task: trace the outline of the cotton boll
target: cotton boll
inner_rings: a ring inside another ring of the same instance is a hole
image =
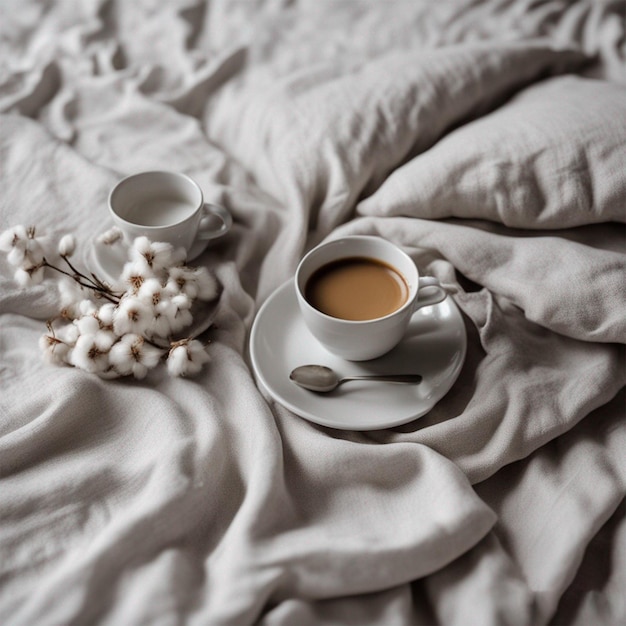
[[[160,281],[156,278],[148,278],[143,283],[137,293],[137,297],[144,301],[150,306],[156,306],[161,301],[164,296],[163,292],[164,290]]]
[[[120,377],[120,375],[113,366],[109,365],[106,369],[100,371],[94,372],[100,378],[106,380],[110,380],[115,379]]]
[[[21,287],[28,287],[31,283],[31,277],[29,273],[25,270],[19,267],[18,267],[14,274],[14,279],[17,284]]]
[[[113,328],[113,324],[116,307],[116,305],[112,303],[106,303],[101,305],[97,311],[96,316],[100,324],[100,328],[112,330]]]
[[[80,334],[96,334],[100,329],[100,325],[99,321],[94,314],[86,314],[74,320],[73,324],[74,324]]]
[[[135,333],[141,335],[146,331],[153,316],[152,308],[136,296],[126,294],[120,301],[114,313],[113,326],[115,332],[121,336],[130,333]]]
[[[27,240],[26,245],[26,252],[23,264],[26,270],[27,269],[40,266],[45,258],[44,249],[37,239],[32,238]]]
[[[196,374],[201,370],[203,365],[210,360],[210,357],[201,343],[197,340],[184,340],[175,344],[168,354],[167,365],[169,374],[173,376],[184,376]]]
[[[157,304],[156,310],[161,316],[165,317],[169,326],[167,333],[164,337],[181,330],[192,323],[193,317],[190,311],[191,306],[191,302],[189,298],[183,294],[172,297],[168,297]]]
[[[81,300],[78,306],[80,311],[81,315],[90,315],[94,317],[97,312],[97,307],[95,303],[91,300],[87,298]]]
[[[45,360],[49,363],[57,365],[65,363],[72,346],[69,345],[53,334],[43,334],[39,340],[39,346],[43,354]]]
[[[65,234],[61,239],[58,246],[58,252],[60,256],[68,257],[72,256],[76,248],[76,238],[71,234]]]
[[[174,295],[170,297],[171,303],[175,306],[177,310],[188,310],[192,307],[192,302],[190,298],[185,294],[181,293],[181,294]]]
[[[150,321],[149,322],[145,331],[146,336],[156,339],[159,338],[167,339],[173,331],[172,325],[168,316],[164,314],[155,311]]]
[[[152,278],[145,281],[137,293],[137,298],[144,302],[146,306],[150,308],[152,315],[146,327],[146,335],[153,337],[168,337],[171,332],[170,318],[174,316],[170,310],[172,306],[168,296],[158,279]]]
[[[58,283],[58,287],[62,312],[61,313],[62,317],[69,319],[73,319],[81,315],[79,303],[84,297],[82,289],[77,282],[64,276]]]
[[[191,340],[188,345],[188,349],[190,354],[191,360],[195,363],[199,364],[200,366],[210,361],[210,357],[207,351],[205,346],[200,341],[196,340]]]
[[[113,345],[109,354],[110,363],[112,364],[116,371],[123,375],[132,375],[139,379],[144,378],[148,371],[157,365],[163,353],[162,351],[146,342],[143,337],[133,334],[128,334],[121,338],[118,342]]]
[[[77,340],[80,335],[79,327],[72,323],[73,324],[66,324],[55,330],[56,337],[62,341],[66,344],[70,346],[74,346]]]
[[[152,242],[146,237],[139,237],[134,240],[130,250],[130,257],[131,261],[141,264],[145,264],[156,275],[158,275],[171,266],[173,248],[170,243],[160,242]]]
[[[198,289],[197,298],[204,301],[210,301],[215,299],[218,294],[218,286],[217,279],[204,267],[195,268],[195,276]]]
[[[177,333],[188,327],[192,324],[193,320],[193,316],[189,310],[178,310],[173,318],[170,322],[171,333]]]
[[[130,287],[131,291],[136,292],[140,289],[144,281],[149,278],[154,276],[152,271],[145,262],[140,262],[128,261],[124,266],[122,270],[121,277],[122,281]]]
[[[134,239],[132,243],[130,250],[130,259],[136,260],[138,256],[142,256],[149,251],[151,243],[149,238],[145,236],[141,236]]]
[[[178,346],[169,351],[167,362],[167,369],[169,374],[176,377],[186,375],[188,363],[189,360],[186,347],[184,346]]]
[[[161,359],[164,353],[164,351],[150,344],[144,340],[142,344],[141,355],[141,361],[147,368],[151,369],[157,366]]]
[[[8,229],[0,233],[0,251],[7,253],[14,247],[15,237],[14,228]]]
[[[166,289],[173,295],[181,293],[193,300],[197,297],[198,289],[192,273],[186,265],[181,267],[174,267],[170,269],[168,279],[166,285]]]
[[[149,262],[144,258],[132,261],[132,262],[138,270],[138,273],[144,277],[156,277],[157,273]]]
[[[9,250],[6,259],[12,266],[21,268],[25,270],[37,269],[42,264],[44,257],[43,249],[37,241],[28,239],[21,245],[16,245]]]
[[[123,337],[117,342],[112,347],[109,354],[109,359],[110,363],[120,375],[126,375],[131,374],[133,362],[132,347],[128,345],[128,342],[132,342],[140,336],[133,334],[128,334]]]
[[[9,252],[14,248],[20,248],[24,251],[26,248],[26,242],[28,238],[28,229],[22,225],[17,225],[0,233],[0,251]]]
[[[111,333],[104,331],[99,331],[95,334],[80,334],[72,352],[71,362],[74,366],[92,373],[104,372],[109,366],[109,361],[108,354],[115,340],[115,336]]]
[[[152,262],[152,267],[157,271],[167,270],[173,263],[173,248],[171,244],[164,242],[153,242],[151,246]]]
[[[40,284],[44,278],[44,267],[37,267],[35,268],[25,269],[21,268],[17,268],[14,274],[14,280],[22,287],[27,287],[33,285]]]
[[[187,266],[170,268],[168,280],[166,287],[172,293],[178,292],[187,295],[191,300],[200,299],[206,301],[214,300],[218,294],[218,284],[216,278],[204,267],[197,267],[191,268]]]
[[[105,245],[112,245],[119,242],[123,239],[123,233],[119,228],[114,226],[97,237],[97,242],[101,243]]]
[[[27,258],[27,250],[25,245],[23,246],[15,246],[10,249],[7,254],[7,259],[8,263],[14,267],[21,268],[26,264],[25,262]]]

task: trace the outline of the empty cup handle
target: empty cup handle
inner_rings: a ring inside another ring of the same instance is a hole
[[[414,309],[417,310],[423,307],[436,304],[443,301],[447,296],[447,292],[440,284],[437,278],[428,276],[426,277],[420,277],[418,287],[418,297]]]
[[[232,225],[232,216],[226,209],[218,205],[205,203],[203,208],[204,214],[201,220],[198,235],[198,239],[203,240],[210,240],[222,236],[228,232]]]

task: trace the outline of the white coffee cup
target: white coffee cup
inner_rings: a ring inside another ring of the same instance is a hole
[[[175,248],[184,247],[188,254],[195,242],[213,240],[226,234],[232,225],[232,217],[226,209],[217,205],[205,203],[201,189],[195,181],[185,174],[165,171],[147,171],[128,176],[120,181],[110,192],[108,201],[109,211],[115,226],[121,230],[127,243],[131,243],[136,237],[147,236],[150,240],[171,243]]]
[[[312,334],[327,350],[347,360],[358,361],[373,359],[383,355],[397,345],[405,335],[412,315],[420,308],[438,303],[447,297],[446,291],[435,277],[421,277],[413,260],[398,246],[380,237],[374,236],[348,236],[321,244],[304,256],[297,268],[294,281],[299,307],[305,323]],[[397,309],[382,317],[357,321],[333,317],[322,312],[309,303],[305,295],[308,281],[317,270],[333,261],[361,257],[374,260],[391,267],[403,277],[408,289],[408,297]]]

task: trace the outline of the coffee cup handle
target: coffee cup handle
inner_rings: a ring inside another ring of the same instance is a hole
[[[448,295],[445,289],[440,284],[438,278],[427,276],[425,277],[420,277],[418,284],[418,296],[413,310],[414,312],[421,308],[442,302]]]
[[[222,236],[230,230],[233,221],[230,212],[224,208],[218,205],[205,203],[203,207],[203,211],[204,215],[201,219],[197,238],[200,240],[211,240]],[[215,222],[215,217],[219,221],[219,225],[216,229]]]

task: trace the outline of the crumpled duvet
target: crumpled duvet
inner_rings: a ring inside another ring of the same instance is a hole
[[[89,267],[94,238],[108,228],[107,194],[120,178],[140,170],[163,169],[185,172],[198,181],[208,201],[224,205],[235,217],[232,230],[193,262],[210,268],[223,286],[214,325],[207,333],[211,361],[197,377],[171,378],[158,368],[142,380],[105,380],[77,369],[47,364],[37,342],[61,304],[55,279],[21,289],[4,257],[0,263],[0,622],[7,625],[97,624],[520,624],[617,624],[626,621],[626,461],[625,383],[626,303],[626,12],[620,2],[316,2],[167,1],[20,2],[0,6],[0,229],[30,223],[54,238],[71,231],[79,241],[78,263]],[[247,345],[258,308],[293,274],[301,255],[320,241],[349,234],[377,234],[405,248],[423,273],[438,277],[463,315],[468,344],[465,364],[450,391],[424,416],[401,427],[368,431],[338,430],[317,425],[291,413],[257,384]]]

